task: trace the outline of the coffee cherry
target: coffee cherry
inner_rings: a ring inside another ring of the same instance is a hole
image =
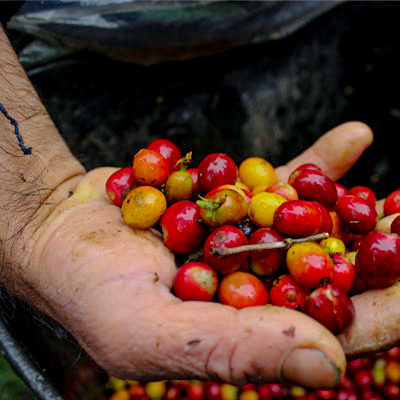
[[[188,262],[179,268],[175,277],[173,285],[175,295],[182,300],[186,301],[190,300],[197,301],[210,301],[216,292],[218,284],[218,279],[216,271],[205,263],[196,261],[198,262]]]
[[[376,196],[374,192],[369,188],[365,186],[355,186],[348,190],[347,194],[350,195],[355,195],[367,201],[368,201],[374,208],[376,204]]]
[[[373,287],[380,288],[388,287],[395,283],[400,276],[400,236],[393,234],[389,234],[385,232],[374,230],[367,234],[362,240],[356,256],[356,261],[355,265],[357,273],[365,282]]]
[[[222,185],[212,190],[199,200],[196,202],[200,207],[200,213],[202,221],[211,228],[215,228],[222,225],[229,224],[233,225],[239,223],[247,214],[247,209],[248,205],[246,197],[242,190],[233,185]]]
[[[219,186],[227,184],[234,185],[237,179],[237,167],[234,161],[227,155],[223,153],[211,153],[202,160],[198,166],[199,176],[199,184],[202,192],[206,193]]]
[[[328,238],[323,240],[319,243],[322,248],[330,255],[332,255],[336,253],[339,253],[344,254],[346,250],[345,243],[344,245],[343,241],[335,237],[330,237]]]
[[[357,196],[351,195],[346,195],[338,201],[336,209],[339,216],[345,225],[354,233],[366,234],[374,228],[377,222],[377,213],[374,207],[367,201]]]
[[[140,186],[133,189],[126,197],[122,205],[121,211],[124,222],[129,226],[133,228],[146,229],[152,227],[157,224],[166,209],[167,205],[165,197],[159,190],[150,186]]]
[[[255,195],[251,200],[248,209],[248,215],[250,219],[255,225],[265,227],[272,227],[274,220],[274,215],[279,206],[287,201],[286,199],[278,194],[272,193],[262,192]]]
[[[191,380],[186,390],[188,398],[192,400],[203,400],[205,395],[205,388],[202,382],[195,380]]]
[[[335,206],[337,199],[337,191],[334,182],[328,177],[321,172],[310,170],[304,170],[293,180],[292,185],[295,189],[300,199],[317,201],[328,208]]]
[[[329,212],[326,207],[325,207],[320,203],[316,201],[310,201],[310,203],[314,204],[320,211],[322,219],[321,225],[318,233],[322,233],[327,232],[325,233],[331,234],[333,227],[333,223],[332,218]]]
[[[284,260],[284,249],[268,249],[266,250],[259,250],[251,251],[249,257],[249,265],[251,269],[256,275],[263,276],[269,276],[278,270]],[[274,230],[270,228],[261,228],[256,231],[250,236],[249,243],[250,244],[270,243],[282,241],[282,237]]]
[[[226,305],[230,305],[238,309],[241,309],[246,307],[264,305],[268,303],[268,294],[266,289],[262,282],[258,278],[251,274],[245,272],[237,271],[225,276],[222,280],[218,290],[218,297],[221,303]]]
[[[220,394],[221,400],[236,400],[238,397],[238,393],[239,391],[237,386],[232,385],[225,383],[224,383],[220,385]]]
[[[306,163],[301,165],[294,170],[293,170],[289,176],[288,181],[289,184],[292,185],[294,181],[303,171],[308,170],[320,172],[322,172],[321,168],[316,165],[317,164],[311,163]]]
[[[347,194],[347,189],[342,185],[336,182],[335,183],[335,188],[336,186],[338,200]]]
[[[164,192],[166,197],[169,204],[179,201],[184,200],[188,200],[192,197],[193,189],[193,181],[191,175],[188,171],[184,170],[176,171],[169,175],[165,184],[165,188]]]
[[[273,282],[272,287],[269,293],[270,299],[270,303],[277,306],[280,306],[292,309],[305,311],[306,309],[307,295],[304,289],[299,286],[292,276],[288,274],[282,275]]]
[[[335,253],[331,255],[334,266],[334,271],[333,276],[331,280],[332,285],[333,285],[340,289],[343,293],[347,293],[352,287],[354,282],[355,276],[355,268],[353,264],[347,260],[344,254],[339,253]]]
[[[165,211],[161,219],[160,224],[162,229],[164,244],[174,252],[180,254],[191,253],[200,245],[205,233],[205,227],[199,222],[200,216],[200,208],[196,203],[186,200],[172,204],[172,205]]]
[[[167,163],[169,170],[169,174],[176,170],[179,170],[180,166],[176,164],[182,157],[181,151],[179,149],[174,143],[166,139],[156,139],[147,146],[147,149],[153,150],[163,156]]]
[[[138,184],[156,187],[164,183],[167,179],[169,174],[169,170],[168,165],[166,161],[162,155],[153,150],[147,149],[141,149],[135,154],[132,167],[133,169],[133,175],[135,179]]]
[[[248,255],[248,251],[222,257],[215,256],[211,252],[211,248],[216,247],[216,248],[223,247],[231,248],[246,245],[248,244],[248,240],[242,231],[236,227],[229,225],[224,225],[214,230],[207,238],[204,245],[204,257],[205,261],[216,269],[220,274],[228,274],[237,270],[244,263]]]
[[[281,204],[274,213],[273,226],[280,234],[290,237],[300,237],[312,235],[320,232],[323,221],[320,208],[313,203],[302,200],[291,200],[293,201],[288,201]]]
[[[276,184],[268,186],[265,190],[267,192],[279,194],[287,200],[298,200],[298,195],[294,187],[288,183],[283,182],[279,182]]]
[[[355,309],[351,299],[337,288],[330,284],[326,284],[319,287],[310,294],[307,304],[307,314],[309,315],[321,323],[331,331],[336,334],[341,332],[353,322],[355,315]]]
[[[117,206],[121,207],[123,201],[121,197],[123,193],[126,189],[133,189],[135,185],[135,181],[133,175],[133,171],[132,167],[125,167],[118,170],[111,175],[106,182],[106,191],[111,201]]]
[[[387,196],[384,202],[384,213],[385,215],[389,215],[400,212],[400,189],[397,189],[391,193]]]
[[[277,183],[278,181],[276,173],[272,165],[268,161],[263,158],[259,157],[249,157],[242,162],[239,167],[239,175],[241,182],[245,183],[251,190],[258,186],[265,186],[267,187]]]
[[[311,242],[306,242],[293,245],[287,252],[286,259],[287,266],[291,274],[297,282],[298,284],[307,288],[315,288],[327,280],[330,281],[334,273],[334,266],[330,257],[318,244]]]
[[[208,400],[221,400],[221,392],[220,383],[216,382],[209,382],[206,386],[206,394],[205,392],[206,398]]]
[[[166,391],[166,385],[165,381],[158,381],[156,382],[147,382],[145,385],[145,389],[147,396],[151,399],[159,399],[163,397]]]
[[[392,232],[391,229],[392,222],[394,221],[397,216],[400,216],[400,213],[396,213],[386,216],[383,217],[379,219],[376,225],[375,230],[379,230],[384,231],[388,233],[395,233],[397,232]]]

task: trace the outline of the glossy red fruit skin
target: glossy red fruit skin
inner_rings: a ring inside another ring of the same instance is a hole
[[[335,390],[330,389],[326,389],[324,390],[316,390],[316,393],[318,400],[334,400],[335,398],[336,393]]]
[[[216,271],[211,267],[203,262],[193,261],[194,262],[189,262],[181,266],[178,270],[175,276],[173,286],[175,294],[177,297],[184,301],[211,301],[217,290],[218,284],[218,277]]]
[[[357,196],[351,195],[346,195],[338,201],[336,208],[338,214],[345,226],[355,233],[365,234],[372,230],[376,225],[378,218],[375,208],[367,201]]]
[[[205,395],[205,389],[204,385],[200,382],[191,382],[186,389],[186,392],[189,399],[194,400],[203,400],[203,399]]]
[[[198,198],[199,192],[199,185],[198,172],[198,168],[188,168],[186,171],[191,175],[193,183],[192,199],[195,200],[199,199]]]
[[[272,249],[268,250],[259,250],[251,251],[249,255],[249,266],[256,275],[263,276],[268,276],[277,271],[284,261],[285,253],[283,249]],[[282,241],[282,237],[272,228],[260,228],[251,235],[249,239],[249,244],[272,243]]]
[[[224,225],[217,228],[206,238],[204,245],[204,261],[214,267],[220,274],[228,274],[233,272],[240,268],[240,266],[244,263],[248,256],[248,252],[243,252],[236,254],[220,257],[212,255],[210,251],[210,247],[228,247],[228,248],[240,246],[248,244],[248,240],[244,233],[237,227],[229,225]]]
[[[220,383],[216,382],[211,382],[207,385],[206,390],[206,399],[209,400],[220,400],[221,398],[221,394]]]
[[[390,286],[395,283],[400,276],[400,237],[395,234],[390,234],[383,231],[375,230],[367,234],[362,240],[356,256],[355,266],[357,274],[368,284],[376,288],[382,288]]]
[[[372,378],[370,369],[361,369],[355,373],[353,379],[357,388],[361,390],[365,390],[370,388],[372,384]]]
[[[289,174],[288,182],[291,186],[293,182],[298,176],[299,176],[302,171],[309,170],[313,171],[322,172],[321,168],[316,165],[317,164],[311,163],[304,163],[291,172],[290,176]]]
[[[166,392],[163,398],[165,400],[179,400],[181,397],[181,390],[178,386],[174,385],[170,385],[166,391]]]
[[[240,309],[247,307],[259,306],[268,304],[269,299],[267,290],[261,281],[255,275],[245,272],[237,271],[228,275],[223,278],[218,289],[218,298],[221,303],[227,305]]]
[[[330,214],[326,207],[323,206],[323,205],[316,201],[309,201],[312,203],[320,210],[322,218],[322,221],[321,226],[318,233],[322,233],[326,232],[330,234],[331,234],[333,227],[333,222]]]
[[[317,320],[335,334],[337,334],[341,332],[351,324],[355,316],[355,309],[351,299],[337,288],[330,284],[326,284],[319,287],[310,294],[307,304],[307,314]]]
[[[179,170],[180,166],[175,164],[182,158],[181,150],[172,142],[166,139],[156,139],[147,146],[147,148],[155,151],[162,155],[166,161],[168,165],[169,169],[169,174],[176,170]]]
[[[332,259],[334,266],[334,273],[332,278],[331,283],[345,293],[349,292],[353,285],[355,277],[355,268],[352,263],[347,260],[345,256],[339,253],[335,253],[332,255]]]
[[[338,390],[336,394],[335,400],[359,400],[359,398],[356,392],[354,391],[341,390],[343,389],[339,390]]]
[[[206,193],[219,186],[226,184],[230,184],[234,185],[237,179],[238,170],[234,161],[227,155],[223,153],[211,153],[204,158],[200,163],[198,167],[199,175],[199,184],[202,193]]]
[[[272,399],[269,384],[265,383],[259,383],[256,389],[260,400],[270,400]]]
[[[166,246],[176,253],[181,254],[189,253],[195,250],[200,245],[205,234],[205,227],[198,222],[200,218],[200,207],[194,202],[188,200],[184,200],[175,203],[168,207],[162,216],[160,224],[163,232],[163,239]]]
[[[292,276],[288,274],[282,275],[273,282],[271,290],[269,292],[270,299],[270,303],[274,305],[297,310],[302,311],[306,310],[307,298],[306,292],[303,288],[299,286]]]
[[[284,236],[293,237],[302,237],[319,233],[323,222],[323,218],[320,209],[316,205],[311,202],[303,200],[291,200],[293,201],[288,201],[280,205],[274,214],[273,226],[278,232]]]
[[[395,213],[400,212],[400,189],[397,189],[391,193],[387,196],[384,202],[384,214],[387,216]]]
[[[337,196],[338,200],[347,194],[347,188],[344,186],[336,182],[335,181],[335,185],[337,192]]]
[[[391,228],[391,233],[394,233],[400,236],[400,215],[399,215],[392,221]]]
[[[355,385],[352,379],[351,380],[349,376],[346,372],[345,376],[344,374],[338,385],[338,388],[346,390],[349,390],[354,391],[355,389]]]
[[[335,184],[331,179],[321,172],[310,170],[304,170],[294,179],[292,185],[296,190],[300,199],[317,201],[328,208],[334,207],[337,201],[337,192]]]
[[[374,207],[375,207],[376,203],[376,196],[372,189],[369,188],[365,186],[356,186],[351,188],[350,188],[347,193],[349,195],[355,195],[367,201]]]
[[[121,197],[125,189],[134,188],[135,182],[133,175],[133,171],[132,167],[125,167],[118,170],[111,175],[108,179],[106,183],[106,191],[109,197],[113,203],[119,207],[123,206]]]
[[[167,163],[164,157],[157,152],[153,150],[145,148],[138,151],[134,156],[132,167],[135,180],[138,184],[142,185],[146,185],[156,187],[162,184],[167,180],[169,173],[169,168]]]

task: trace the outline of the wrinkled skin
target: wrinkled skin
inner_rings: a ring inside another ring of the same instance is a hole
[[[374,290],[354,297],[357,316],[349,330],[336,338],[318,323],[304,314],[291,310],[272,306],[248,308],[240,311],[217,303],[182,302],[170,293],[176,269],[173,256],[165,246],[157,233],[149,231],[135,231],[123,224],[119,208],[111,204],[104,189],[105,181],[115,169],[102,167],[64,183],[53,195],[55,199],[65,196],[66,191],[72,191],[73,195],[59,204],[36,233],[32,261],[26,278],[36,294],[33,303],[58,321],[72,333],[87,352],[103,367],[119,377],[147,380],[192,377],[203,379],[219,379],[236,384],[259,380],[276,381],[280,379],[311,387],[333,387],[345,371],[345,354],[352,356],[378,350],[396,343],[399,338],[400,311],[397,303],[400,293],[400,284],[384,290]],[[341,125],[320,138],[310,149],[284,166],[277,168],[279,179],[284,181],[295,167],[306,162],[314,162],[322,167],[323,172],[335,180],[343,175],[372,141],[372,132],[362,123],[354,122]]]

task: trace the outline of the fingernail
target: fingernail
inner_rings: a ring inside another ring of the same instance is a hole
[[[285,381],[298,384],[309,388],[334,387],[339,383],[342,374],[339,368],[326,356],[319,349],[307,348],[298,348],[289,353],[283,361],[280,373],[280,378]]]

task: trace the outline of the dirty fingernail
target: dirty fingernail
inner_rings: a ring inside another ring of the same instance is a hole
[[[334,387],[338,384],[342,376],[342,371],[327,357],[318,349],[308,348],[301,348],[294,350],[288,354],[282,364],[281,372],[280,376],[282,380],[301,385],[309,388]]]

